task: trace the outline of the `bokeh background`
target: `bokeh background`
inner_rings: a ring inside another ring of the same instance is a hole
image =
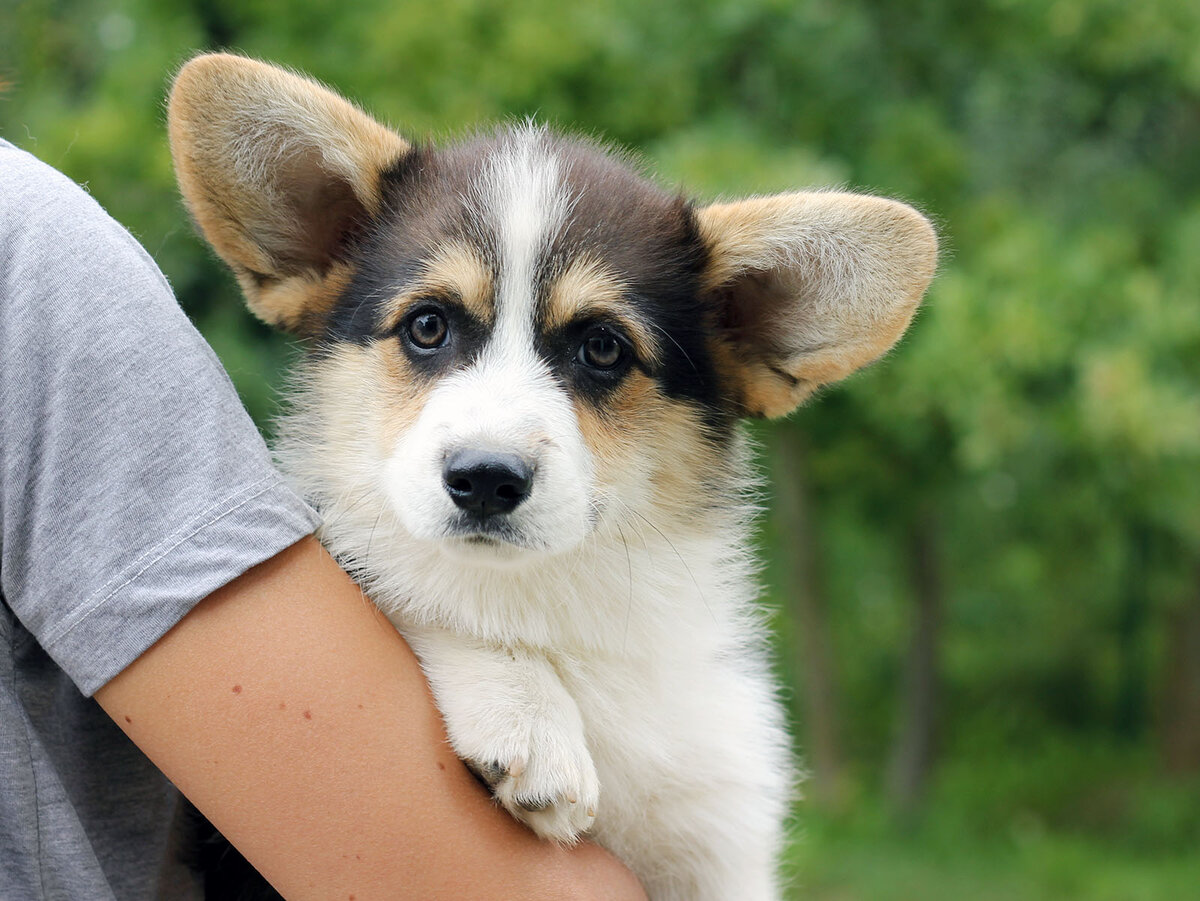
[[[177,198],[164,133],[163,99],[169,74],[193,52],[226,47],[302,69],[338,88],[407,134],[452,137],[479,122],[529,115],[636,149],[661,180],[704,198],[833,184],[905,198],[936,219],[945,242],[940,274],[913,329],[890,357],[811,403],[785,424],[753,427],[775,485],[761,534],[766,602],[774,609],[780,669],[810,777],[787,860],[797,899],[882,900],[1200,899],[1200,5],[1193,0],[683,0],[352,2],[237,0],[0,0],[0,134],[78,180],[149,248],[266,430],[278,401],[279,369],[296,350],[249,319],[231,279],[200,243]]]

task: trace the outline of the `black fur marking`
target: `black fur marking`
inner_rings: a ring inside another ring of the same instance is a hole
[[[535,275],[541,322],[549,286],[580,256],[600,260],[626,287],[630,303],[653,332],[661,351],[654,366],[638,361],[666,395],[697,407],[710,438],[719,441],[729,435],[737,413],[708,350],[716,323],[717,303],[702,294],[701,279],[708,257],[690,202],[655,186],[619,157],[586,141],[545,135],[541,137],[561,162],[563,183],[571,199],[569,217],[538,260]],[[325,324],[325,341],[369,342],[383,337],[382,316],[387,302],[420,279],[431,256],[452,241],[470,245],[497,278],[500,274],[499,237],[489,231],[494,224],[479,219],[471,201],[489,158],[514,139],[512,132],[503,131],[444,149],[414,148],[381,175],[382,210],[355,241],[355,274]],[[574,370],[568,363],[579,349],[570,325],[560,335],[542,335],[540,351],[561,380],[600,404],[613,385]],[[452,365],[461,365],[471,354],[454,354]]]
[[[667,396],[691,402],[703,409],[707,425],[719,432],[728,432],[732,420],[708,346],[715,320],[701,292],[700,282],[709,254],[700,235],[692,206],[685,198],[663,191],[632,169],[627,163],[587,143],[570,139],[558,139],[555,147],[565,164],[565,181],[572,197],[571,216],[542,262],[543,280],[565,271],[574,259],[587,256],[602,261],[623,283],[640,319],[647,322],[661,348],[660,359],[647,373],[657,380]]]
[[[632,344],[618,326],[593,319],[583,319],[572,322],[550,334],[539,332],[538,351],[559,380],[599,407],[610,394],[617,389],[631,368],[635,367],[651,376],[650,369],[636,356]],[[597,370],[579,361],[579,350],[589,333],[599,325],[604,325],[623,346],[626,355],[618,365],[608,370]]]
[[[382,198],[381,211],[357,242],[355,275],[326,322],[325,340],[364,343],[381,336],[382,309],[388,301],[413,284],[422,275],[429,260],[449,242],[458,241],[473,245],[484,259],[495,258],[494,246],[480,232],[465,199],[482,164],[482,155],[470,155],[463,147],[436,152],[427,147],[416,147],[380,175]]]

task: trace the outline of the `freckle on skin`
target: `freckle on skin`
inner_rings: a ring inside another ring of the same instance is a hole
[[[126,723],[132,723],[132,720],[130,716],[126,715],[124,718]]]
[[[311,720],[312,718],[312,714],[310,710],[305,710],[303,713],[304,718],[307,719]]]
[[[235,684],[232,688],[232,693],[238,694],[242,692],[242,686],[239,684]]]
[[[444,771],[446,769],[445,764],[439,761],[437,765],[439,769]]]
[[[278,706],[279,711],[280,710],[285,710],[286,708],[286,703],[284,702],[280,702]]]

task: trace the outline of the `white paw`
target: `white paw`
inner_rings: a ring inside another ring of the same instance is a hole
[[[581,735],[547,720],[536,720],[520,738],[517,731],[501,740],[488,743],[489,747],[457,748],[464,761],[491,788],[496,799],[516,818],[530,827],[540,837],[568,844],[575,842],[594,823],[599,795],[599,786],[594,764]]]

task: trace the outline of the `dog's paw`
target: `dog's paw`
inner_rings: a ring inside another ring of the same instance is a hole
[[[567,844],[575,843],[594,823],[599,797],[599,786],[594,764],[581,736],[574,736],[543,722],[530,730],[528,741],[519,743],[523,748],[506,743],[506,749],[493,754],[475,752],[464,756],[464,761],[491,789],[496,799],[516,818],[528,826],[541,837]]]

